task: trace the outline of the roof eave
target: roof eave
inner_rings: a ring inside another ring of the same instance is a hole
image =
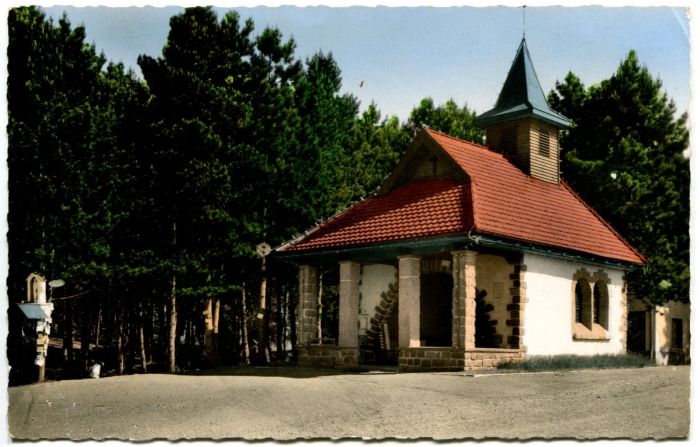
[[[438,252],[457,250],[466,246],[470,241],[468,234],[460,233],[458,234],[446,235],[424,238],[414,238],[363,244],[350,245],[303,250],[283,251],[273,252],[274,256],[287,261],[298,262],[337,262],[343,260],[366,261],[390,258],[395,258],[400,255],[411,254],[428,254]]]
[[[494,109],[479,116],[475,119],[474,124],[480,127],[485,127],[494,124],[524,118],[530,118],[547,123],[560,129],[570,127],[571,121],[556,112],[550,111],[544,111],[534,108],[523,108],[509,112],[508,109],[498,110],[500,109]]]
[[[525,252],[558,259],[581,262],[609,267],[613,267],[628,270],[634,270],[642,267],[646,264],[632,262],[574,250],[566,249],[562,247],[549,246],[532,242],[519,240],[482,233],[478,233],[473,236],[479,240],[479,244],[484,246],[509,250]]]
[[[386,258],[394,258],[399,255],[410,254],[418,255],[469,248],[475,248],[480,246],[510,251],[525,252],[547,257],[627,270],[634,270],[645,265],[579,251],[514,239],[480,232],[470,234],[465,233],[425,238],[406,239],[367,244],[352,245],[285,252],[274,252],[274,256],[287,261],[298,262],[337,262],[341,260],[365,261]]]

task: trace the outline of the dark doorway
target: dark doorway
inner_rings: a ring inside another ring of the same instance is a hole
[[[421,288],[420,293],[420,340],[425,346],[442,347],[452,347],[452,308],[453,278],[451,274],[439,272],[424,274],[420,277]]]
[[[635,312],[629,312],[628,317],[628,328],[627,341],[628,351],[632,353],[642,354],[646,352],[645,346],[646,330],[646,312],[642,311],[637,311]]]
[[[376,358],[376,363],[380,365],[394,366],[398,366],[398,333],[399,329],[398,326],[399,304],[397,299],[397,301],[390,316],[382,328],[382,334],[379,338],[383,340],[382,346],[377,345]]]

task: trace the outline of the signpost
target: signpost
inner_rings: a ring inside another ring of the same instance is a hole
[[[19,308],[21,309],[27,319],[32,320],[36,320],[36,324],[35,328],[37,333],[36,346],[36,357],[34,362],[38,369],[38,382],[43,382],[45,374],[45,360],[48,352],[49,338],[51,322],[51,314],[54,308],[50,298],[48,303],[46,300],[46,280],[33,272],[27,279],[28,291],[28,302],[18,303]],[[54,280],[48,283],[51,288],[51,296],[53,288],[64,286],[63,280]]]

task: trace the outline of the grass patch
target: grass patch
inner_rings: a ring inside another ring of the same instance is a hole
[[[653,362],[649,359],[633,355],[601,355],[587,356],[565,355],[557,355],[555,356],[536,356],[524,360],[505,363],[498,366],[498,370],[525,371],[529,372],[540,371],[546,371],[590,369],[629,368],[652,366]]]

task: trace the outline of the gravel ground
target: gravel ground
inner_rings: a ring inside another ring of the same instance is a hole
[[[9,432],[14,439],[129,439],[133,440],[201,438],[272,439],[286,440],[304,438],[431,438],[436,439],[497,438],[596,438],[600,437],[651,438],[684,437],[688,435],[690,420],[690,387],[689,366],[528,374],[494,374],[471,376],[465,373],[344,373],[332,370],[281,368],[228,368],[188,375],[149,374],[88,380],[54,382],[9,388]]]

